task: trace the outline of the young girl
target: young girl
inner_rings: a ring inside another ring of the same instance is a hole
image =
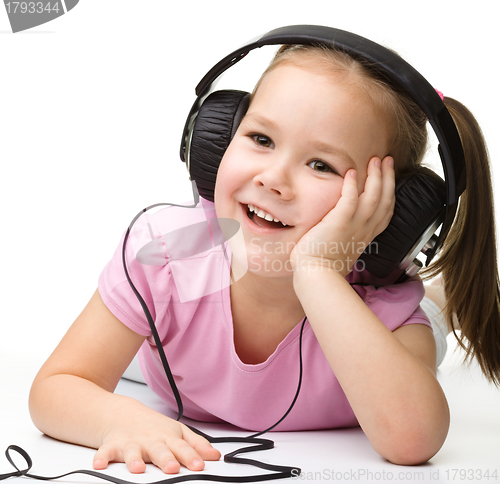
[[[436,376],[436,347],[429,321],[419,306],[425,291],[420,279],[382,288],[364,284],[366,275],[353,269],[360,245],[365,247],[388,226],[393,212],[395,178],[419,169],[426,147],[426,118],[413,101],[373,75],[371,67],[334,48],[283,45],[257,85],[247,111],[223,157],[217,175],[214,204],[203,199],[200,210],[172,207],[137,221],[126,253],[132,280],[150,308],[182,398],[185,416],[204,421],[225,421],[250,430],[265,430],[282,416],[295,393],[300,325],[307,316],[302,341],[305,364],[302,389],[296,404],[276,430],[296,430],[361,426],[376,451],[393,463],[405,465],[424,463],[440,449],[448,432],[449,410]],[[138,349],[146,381],[171,407],[176,408],[143,312],[126,279],[122,265],[121,246],[100,277],[98,290],[35,378],[30,397],[30,411],[36,427],[55,438],[95,448],[94,469],[104,469],[110,461],[125,462],[132,473],[144,472],[146,462],[152,462],[166,473],[177,473],[181,464],[192,470],[202,470],[205,460],[219,460],[220,452],[184,425],[150,409],[135,400],[112,392]],[[461,134],[469,176],[457,219],[441,255],[427,274],[443,273],[447,320],[456,314],[468,356],[475,356],[490,381],[500,382],[500,330],[491,183],[484,139],[472,115],[455,100],[444,98]],[[193,252],[197,240],[168,237],[209,218],[214,209],[217,219],[238,221],[241,242]],[[145,247],[158,242],[167,255],[167,260],[152,260]],[[443,297],[441,286],[434,286],[433,298],[438,304]]]

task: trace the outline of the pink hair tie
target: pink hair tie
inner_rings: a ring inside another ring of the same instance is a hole
[[[444,94],[440,91],[436,89],[435,89],[439,96],[440,96],[441,100],[445,101],[444,100]]]

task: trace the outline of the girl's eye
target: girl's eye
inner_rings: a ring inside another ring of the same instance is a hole
[[[330,167],[330,166],[323,162],[319,160],[314,160],[307,164],[314,170],[320,172],[330,172],[335,173],[337,172]]]
[[[272,140],[268,137],[264,135],[256,134],[254,134],[250,136],[256,144],[257,144],[262,147],[269,148],[275,147],[274,146],[274,144]]]

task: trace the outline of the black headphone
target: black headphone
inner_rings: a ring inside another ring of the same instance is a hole
[[[429,264],[448,234],[454,220],[459,198],[465,188],[465,165],[463,148],[457,129],[449,112],[438,93],[413,67],[392,51],[365,38],[349,32],[322,26],[298,25],[275,29],[239,48],[220,61],[205,75],[196,88],[197,98],[190,112],[184,128],[180,152],[181,160],[185,161],[191,178],[195,183],[201,196],[213,202],[216,177],[220,162],[249,105],[250,94],[242,91],[226,90],[212,92],[220,76],[230,67],[242,59],[252,50],[267,45],[289,44],[322,45],[332,46],[377,67],[377,72],[382,74],[391,85],[407,93],[417,104],[427,117],[439,141],[439,152],[444,171],[445,181],[432,171],[425,169],[398,180],[396,187],[396,203],[393,216],[389,225],[366,249],[360,257],[364,268],[379,279],[399,277],[393,275],[413,276],[423,265],[416,257],[422,251],[426,257],[425,265]],[[442,224],[439,236],[434,234]]]

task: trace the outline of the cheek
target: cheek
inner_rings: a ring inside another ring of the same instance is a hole
[[[251,154],[248,149],[246,149],[242,140],[239,138],[231,142],[224,155],[219,166],[216,181],[216,195],[218,191],[227,193],[236,191],[246,183],[252,180],[255,173],[255,168],[252,168],[255,164]]]
[[[230,197],[231,189],[229,182],[231,178],[226,176],[226,174],[221,165],[218,171],[217,175],[215,188],[214,195],[214,200],[216,212],[219,218],[228,215],[224,213],[224,207],[226,207],[228,198]]]
[[[215,204],[217,213],[222,210],[226,203],[231,200],[238,189],[242,186],[243,180],[242,181],[243,176],[241,168],[236,162],[228,148],[221,162],[218,169],[215,187]]]
[[[308,224],[312,227],[321,221],[337,204],[340,198],[342,189],[343,179],[339,178],[336,182],[327,186],[321,186],[307,191],[308,195],[308,199],[305,202],[304,206],[309,207],[307,215]]]
[[[231,156],[229,148],[228,148],[221,161],[219,165],[217,173],[216,182],[215,193],[220,192],[226,187],[227,183],[231,178],[231,172],[233,171],[232,167],[233,163],[231,161]]]

